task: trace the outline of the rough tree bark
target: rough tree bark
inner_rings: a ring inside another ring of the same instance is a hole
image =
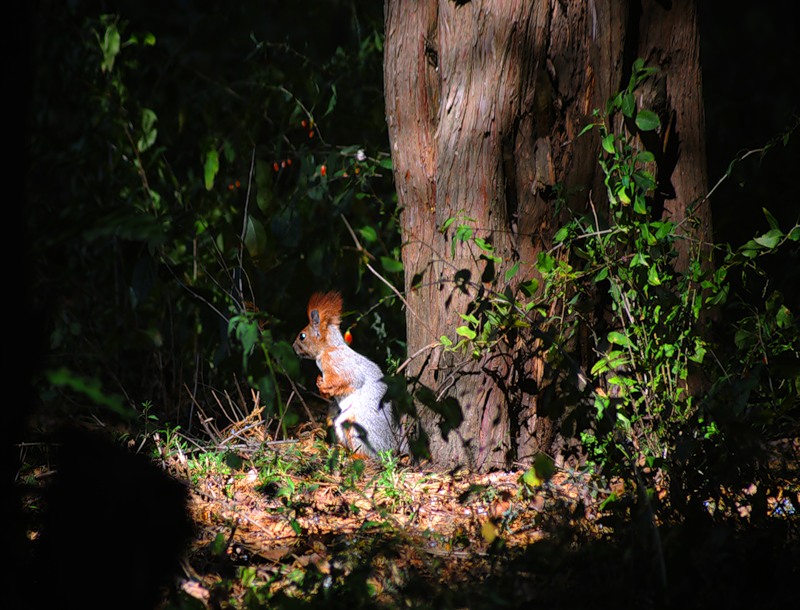
[[[573,209],[584,209],[591,195],[596,203],[605,193],[597,164],[598,141],[595,135],[576,136],[611,95],[626,85],[634,58],[641,57],[662,71],[643,97],[663,118],[660,182],[663,189],[663,213],[679,220],[685,216],[686,207],[706,192],[704,129],[695,0],[656,1],[592,0],[571,3],[558,0],[385,0],[385,100],[396,186],[402,213],[409,355],[420,353],[408,368],[411,380],[459,402],[464,418],[457,431],[441,435],[439,414],[421,407],[421,421],[435,462],[448,467],[461,466],[482,470],[528,461],[540,451],[552,451],[558,435],[557,422],[542,409],[543,366],[533,336],[521,332],[498,353],[475,360],[436,347],[424,350],[463,323],[458,314],[467,312],[481,290],[504,290],[504,272],[519,260],[526,272],[515,275],[511,284],[533,273],[528,265],[550,244],[557,225],[553,195],[558,184]],[[446,220],[465,215],[503,262],[489,274],[483,261],[476,261],[474,243],[459,243],[451,256],[451,239],[458,222],[442,232]],[[710,217],[702,213],[696,238],[710,236]]]

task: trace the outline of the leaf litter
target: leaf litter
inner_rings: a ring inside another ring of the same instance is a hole
[[[538,480],[524,469],[477,474],[466,471],[444,472],[400,458],[383,464],[356,459],[327,442],[325,429],[308,423],[298,430],[295,441],[274,443],[259,437],[228,450],[224,468],[199,467],[173,455],[164,461],[168,469],[190,484],[190,512],[198,533],[184,563],[181,593],[206,607],[294,607],[292,600],[312,605],[335,598],[364,607],[397,607],[484,608],[542,601],[566,608],[575,606],[565,601],[579,592],[576,581],[619,577],[619,568],[629,567],[631,552],[650,556],[664,551],[633,541],[625,529],[633,513],[619,506],[636,495],[619,478],[602,483],[585,472],[557,468],[547,480]],[[647,576],[621,597],[629,602],[649,604],[661,591],[656,577]],[[769,502],[790,506],[794,537],[800,496],[796,483],[788,481]],[[729,507],[707,506],[707,511],[724,510],[747,521],[747,489],[728,495]],[[583,548],[598,564],[584,564]],[[648,527],[637,526],[634,537],[648,533]],[[612,546],[616,536],[623,547]],[[678,596],[683,589],[672,586]]]

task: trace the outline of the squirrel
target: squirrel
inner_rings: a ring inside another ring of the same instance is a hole
[[[322,397],[335,399],[340,410],[332,422],[337,441],[356,454],[376,458],[379,452],[390,450],[405,452],[407,448],[405,439],[395,420],[391,401],[385,399],[387,387],[383,380],[383,373],[378,365],[349,347],[340,330],[343,301],[339,292],[313,293],[308,304],[308,315],[309,323],[297,336],[293,344],[294,350],[299,357],[315,360],[321,373],[316,380],[317,387]]]

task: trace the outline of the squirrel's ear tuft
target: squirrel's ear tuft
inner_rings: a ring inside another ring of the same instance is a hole
[[[328,292],[326,293],[316,293],[312,295],[309,301],[308,308],[309,319],[313,322],[317,323],[321,319],[328,323],[335,321],[337,323],[340,321],[343,304],[343,300],[341,294],[337,292]],[[312,313],[316,315],[317,320],[312,319]]]

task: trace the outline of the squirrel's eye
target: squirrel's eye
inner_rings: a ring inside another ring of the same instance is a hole
[[[306,337],[306,334],[303,332],[302,331],[299,335],[300,342],[301,341],[305,341]]]

